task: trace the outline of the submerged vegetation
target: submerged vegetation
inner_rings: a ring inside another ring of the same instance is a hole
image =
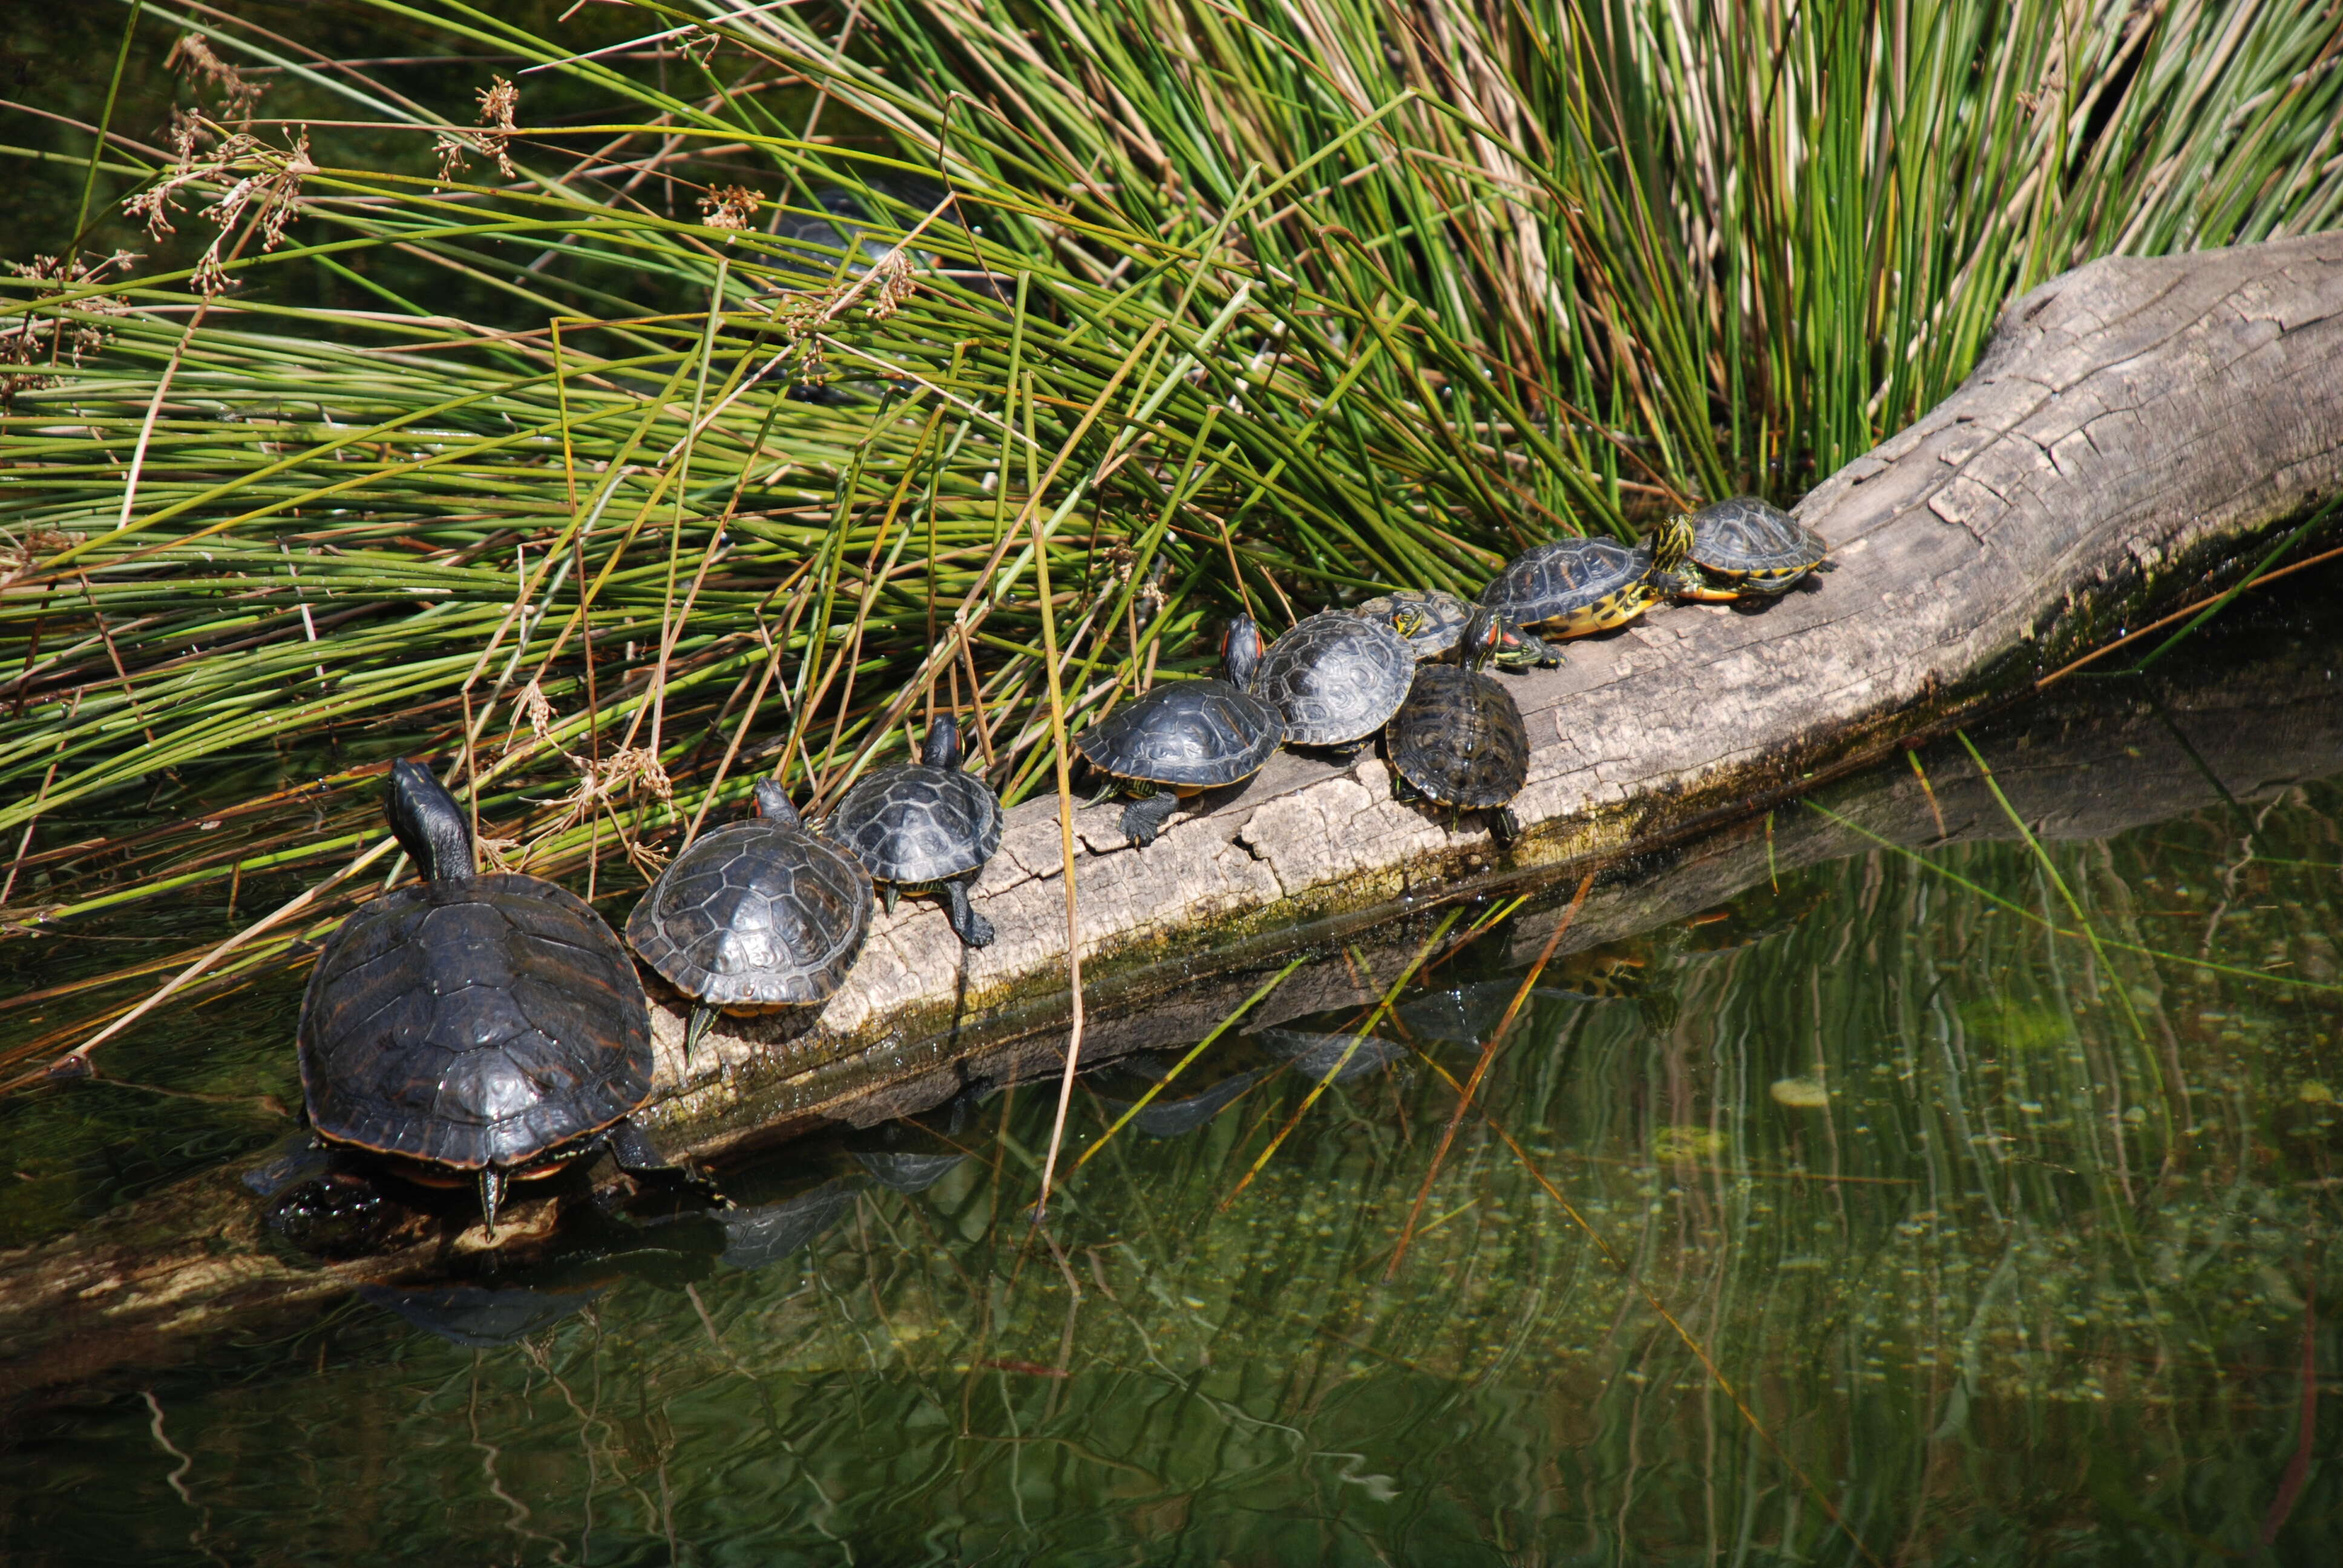
[[[1956,385],[2009,294],[2097,254],[2214,245],[2319,227],[2343,210],[2335,14],[2261,5],[1780,7],[1114,5],[1037,11],[949,0],[795,7],[471,7],[350,3],[298,8],[123,5],[111,79],[18,117],[20,170],[74,221],[24,246],[0,311],[1,638],[22,653],[0,694],[0,910],[20,929],[155,896],[302,906],[215,966],[208,985],[277,962],[345,908],[375,832],[367,782],[393,754],[458,759],[495,860],[626,891],[762,772],[820,806],[937,710],[960,716],[975,759],[1011,802],[1051,780],[1056,735],[1210,654],[1201,626],[1240,607],[1277,628],[1317,605],[1400,584],[1470,589],[1522,544],[1749,486],[1792,495]],[[104,985],[9,1054],[36,1060],[128,1004]]]

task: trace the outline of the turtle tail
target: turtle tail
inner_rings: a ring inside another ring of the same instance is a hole
[[[689,1066],[699,1042],[715,1018],[719,1010],[704,1004],[696,1004],[692,1009],[688,1023],[683,1048],[684,1065]]]
[[[478,1189],[488,1237],[493,1241],[497,1217],[505,1195],[507,1181],[505,1173],[492,1165],[482,1167],[478,1179]]]

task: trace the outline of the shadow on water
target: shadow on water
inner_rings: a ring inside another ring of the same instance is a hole
[[[1174,1077],[1171,1069],[1230,1005],[1191,999],[1084,1079],[1072,1121],[1079,1151],[1154,1092],[1066,1187],[1048,1233],[1023,1226],[1052,1109],[1046,1087],[984,1084],[917,1119],[794,1146],[727,1177],[737,1210],[639,1214],[592,1203],[574,1248],[544,1262],[236,1317],[171,1349],[58,1367],[8,1410],[0,1550],[12,1563],[423,1559],[471,1562],[2150,1563],[2343,1561],[2335,1451],[2339,1145],[2343,715],[2333,677],[2343,618],[2311,590],[2203,638],[2186,678],[2068,687],[1976,735],[1989,779],[1956,741],[1600,882],[1558,942],[1559,897],[1527,905],[1438,956],[1371,1036],[1353,1036],[1429,926],[1330,954]],[[126,1090],[85,1085],[15,1115],[13,1151],[39,1186],[67,1119],[101,1142]],[[1553,950],[1435,1169],[1463,1081],[1548,946]],[[146,1065],[158,1090],[252,1095],[208,1056]],[[168,1102],[237,1155],[262,1145],[219,1100]],[[221,1050],[256,1061],[290,1032],[272,1002]],[[55,1201],[71,1213],[121,1201],[87,1183]],[[1230,1196],[1315,1090],[1318,1097],[1240,1195]]]

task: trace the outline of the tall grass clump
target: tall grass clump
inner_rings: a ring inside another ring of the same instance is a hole
[[[7,150],[75,224],[25,235],[0,306],[0,917],[20,930],[159,896],[235,904],[309,885],[372,839],[372,779],[390,755],[434,753],[468,785],[495,860],[624,892],[763,772],[820,805],[940,710],[960,714],[984,770],[1014,799],[1051,780],[1053,686],[1062,729],[1205,658],[1204,623],[1242,607],[1270,624],[1393,583],[1469,589],[1522,545],[1747,487],[1793,496],[1956,385],[2010,294],[2097,254],[2164,252],[2319,228],[2343,203],[2336,12],[2263,4],[1612,5],[861,0],[854,5],[477,6],[352,0],[297,9],[122,5],[115,75],[85,102],[25,102]],[[277,961],[371,884],[354,877],[219,967],[222,980]],[[94,999],[20,1055],[119,1009],[119,969],[84,980]]]

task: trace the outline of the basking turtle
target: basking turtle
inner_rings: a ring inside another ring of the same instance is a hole
[[[1673,571],[1655,574],[1654,585],[1674,597],[1701,600],[1729,600],[1750,596],[1774,596],[1786,591],[1811,573],[1834,570],[1825,541],[1785,511],[1758,498],[1744,496],[1713,503],[1686,518],[1693,535],[1688,560]]]
[[[646,997],[622,945],[588,904],[554,883],[521,874],[478,875],[467,814],[426,768],[400,759],[391,769],[386,813],[395,835],[423,876],[359,908],[328,939],[306,990],[297,1036],[307,1118],[323,1141],[383,1157],[408,1178],[438,1186],[475,1175],[490,1234],[508,1180],[539,1177],[604,1144],[629,1171],[667,1168],[626,1118],[649,1098],[653,1059]]]
[[[920,763],[884,768],[852,787],[822,825],[822,834],[850,850],[869,870],[891,914],[900,894],[931,894],[943,900],[952,930],[968,948],[982,948],[994,939],[992,925],[970,908],[967,889],[1000,846],[1003,819],[998,797],[988,784],[963,771],[956,719],[949,714],[937,717],[928,731]]]
[[[1582,537],[1536,547],[1512,560],[1483,591],[1479,602],[1514,626],[1550,638],[1565,638],[1606,629],[1632,621],[1661,596],[1690,553],[1693,531],[1689,520],[1677,515],[1631,548],[1606,538]],[[1560,660],[1546,649],[1550,663]]]
[[[1266,651],[1250,684],[1252,694],[1270,703],[1282,715],[1287,744],[1356,749],[1379,729],[1407,696],[1416,662],[1415,649],[1390,623],[1339,612],[1324,612],[1302,618]]]
[[[755,787],[760,815],[706,832],[676,858],[636,906],[627,923],[628,942],[662,978],[695,1002],[684,1041],[686,1060],[716,1013],[751,1014],[821,1002],[835,991],[860,953],[872,906],[871,879],[854,857],[805,829],[779,781],[764,778]]]
[[[1405,799],[1408,790],[1440,805],[1486,811],[1491,834],[1501,849],[1512,847],[1521,829],[1508,804],[1525,782],[1529,743],[1519,708],[1504,688],[1479,669],[1500,638],[1498,618],[1484,607],[1474,613],[1460,645],[1461,665],[1429,664],[1418,668],[1410,695],[1386,726],[1386,746],[1394,774],[1394,795]]]
[[[1474,607],[1458,597],[1442,590],[1400,589],[1359,603],[1349,613],[1385,623],[1410,643],[1419,662],[1436,662],[1452,657]],[[1516,670],[1558,664],[1561,659],[1534,639],[1525,638],[1508,625],[1489,662],[1503,669]]]
[[[1073,744],[1089,763],[1135,798],[1121,814],[1121,828],[1131,844],[1143,846],[1155,840],[1182,799],[1243,780],[1260,769],[1284,738],[1283,724],[1275,709],[1248,690],[1262,657],[1261,638],[1251,618],[1238,615],[1228,623],[1222,646],[1225,679],[1204,678],[1166,682],[1120,709],[1079,736]]]

